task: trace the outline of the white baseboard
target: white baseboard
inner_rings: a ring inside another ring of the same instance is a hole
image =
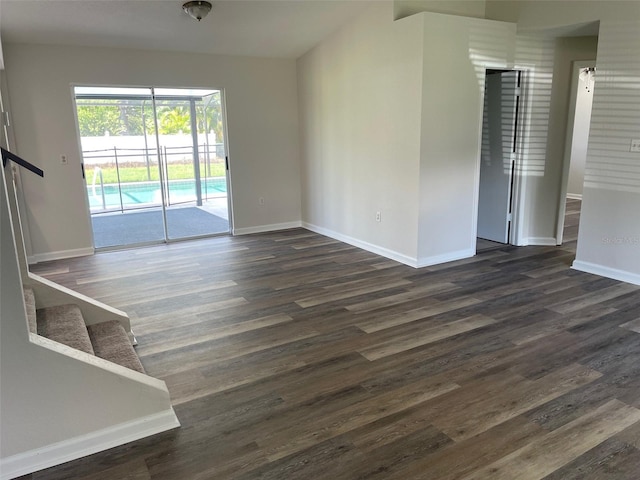
[[[7,480],[34,472],[80,458],[162,432],[181,426],[172,408],[171,409],[85,435],[80,436],[44,447],[4,458],[0,460],[0,480]]]
[[[33,264],[41,262],[76,257],[93,255],[95,252],[93,247],[87,247],[89,248],[84,248],[51,252],[36,254],[29,256],[27,260],[29,264]]]
[[[435,256],[425,257],[418,259],[417,268],[440,264],[463,259],[475,256],[476,252],[474,247],[470,249],[466,249]]]
[[[395,251],[376,245],[324,228],[306,222],[302,222],[302,227],[314,232],[354,246],[389,259],[394,260],[409,266],[416,268],[419,266],[416,258],[410,257]]]
[[[640,275],[635,273],[603,266],[583,261],[575,260],[573,263],[571,268],[576,270],[601,276],[640,286]]]
[[[567,199],[580,200],[582,200],[582,194],[577,194],[567,193],[566,196]]]
[[[557,239],[554,237],[528,237],[525,241],[525,245],[534,246],[557,246]]]
[[[290,222],[276,224],[262,225],[252,227],[234,228],[233,231],[233,235],[243,235],[276,231],[290,229],[295,228],[299,228],[302,226],[302,222],[298,221]]]

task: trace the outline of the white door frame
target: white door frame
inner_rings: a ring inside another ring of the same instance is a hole
[[[230,167],[227,124],[225,88],[199,87],[176,87],[140,85],[125,85],[115,84],[111,85],[84,83],[72,83],[70,87],[73,105],[77,145],[79,158],[83,158],[76,99],[76,87],[117,88],[138,88],[149,89],[154,113],[154,122],[156,122],[156,147],[158,151],[158,164],[161,188],[163,188],[160,154],[159,135],[155,105],[155,89],[187,89],[191,88],[216,91],[220,92],[226,167],[225,172],[225,177],[227,189],[227,206],[229,230],[225,232],[189,237],[172,239],[168,237],[166,213],[166,207],[163,200],[162,210],[163,218],[164,239],[160,241],[154,241],[135,244],[135,247],[156,245],[163,243],[168,244],[181,241],[225,235],[234,235],[233,229],[234,221],[233,217]],[[93,229],[91,225],[91,211],[88,196],[85,191],[84,200],[87,214],[86,219],[90,226],[92,249],[95,253],[95,242]],[[114,250],[131,248],[131,245],[100,248],[100,250]],[[81,164],[83,174],[81,181],[85,182],[84,160]]]
[[[508,245],[522,245],[523,225],[520,214],[523,209],[526,187],[521,171],[522,152],[523,140],[524,135],[522,135],[525,116],[525,95],[527,82],[526,69],[517,68],[485,66],[482,84],[482,93],[480,101],[479,140],[478,157],[476,171],[475,199],[473,235],[474,249],[476,244],[478,229],[478,216],[482,139],[482,130],[484,118],[484,102],[486,74],[487,70],[496,70],[513,71],[519,73],[518,104],[516,115],[516,136],[515,155],[511,191],[511,223],[508,238]]]
[[[221,102],[221,110],[223,126],[223,131],[225,154],[225,170],[227,194],[227,205],[229,229],[229,235],[235,235],[234,226],[235,223],[234,218],[234,213],[232,191],[232,175],[229,143],[226,100],[226,91],[223,87],[217,90],[220,92]]]
[[[596,60],[578,60],[572,62],[571,84],[570,95],[570,102],[568,114],[562,170],[556,229],[556,245],[562,245],[566,208],[566,199],[570,167],[576,108],[580,69],[590,67],[596,67]]]

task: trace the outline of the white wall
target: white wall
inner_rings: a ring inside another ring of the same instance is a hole
[[[299,151],[297,129],[297,95],[295,61],[289,60],[267,59],[100,48],[67,47],[4,44],[6,68],[17,148],[17,153],[45,170],[44,182],[25,177],[24,187],[34,257],[62,256],[66,253],[81,252],[91,247],[91,232],[79,163],[79,151],[72,100],[72,84],[218,88],[225,90],[226,98],[233,199],[234,227],[240,231],[300,221]],[[62,153],[68,155],[69,165],[61,165],[58,159]],[[258,197],[265,197],[266,205],[258,206]]]
[[[415,262],[417,255],[417,232],[422,79],[422,19],[413,16],[393,23],[390,3],[372,7],[298,60],[299,102],[301,125],[302,159],[303,222],[311,228],[366,247],[408,263]],[[381,211],[381,222],[375,222],[376,211]]]
[[[571,144],[570,161],[567,189],[567,195],[576,198],[582,198],[584,177],[587,155],[587,150],[590,127],[594,85],[593,81],[588,91],[586,79],[578,78],[575,105],[575,111]],[[577,69],[576,74],[580,73]]]
[[[569,134],[567,128],[571,103],[572,67],[572,61],[583,60],[595,61],[597,53],[597,37],[592,36],[582,37],[561,37],[554,40],[555,48],[553,63],[553,82],[551,90],[551,97],[548,127],[548,139],[546,147],[546,163],[544,177],[540,179],[540,185],[544,190],[543,199],[540,204],[536,224],[545,236],[555,238],[557,244],[560,237],[561,229],[564,224],[564,206],[565,198],[563,180],[566,180],[565,166],[566,139]],[[586,152],[586,141],[584,147]]]
[[[518,68],[526,70],[527,105],[522,107],[522,117],[526,122],[526,144],[521,149],[521,167],[517,173],[522,217],[518,229],[525,243],[536,243],[546,234],[545,242],[552,242],[553,224],[548,232],[541,232],[534,219],[545,214],[536,206],[546,200],[544,186],[545,152],[553,70],[554,41],[541,37],[515,36],[515,24],[433,13],[420,13],[392,23],[383,5],[353,21],[298,61],[302,154],[303,221],[316,230],[416,266],[428,265],[475,254],[482,98],[486,68]],[[382,222],[375,224],[375,212],[382,211]],[[555,204],[549,213],[555,219]],[[377,97],[374,110],[370,99]],[[379,125],[389,125],[385,132]]]
[[[581,269],[640,284],[640,181],[640,153],[629,152],[631,139],[640,139],[640,51],[636,48],[640,43],[640,12],[631,20],[601,21],[597,62],[598,82],[594,94],[578,244],[575,267]]]
[[[640,243],[640,217],[637,213],[640,206],[640,154],[629,152],[631,138],[640,138],[640,51],[637,47],[640,43],[640,2],[610,1],[558,1],[552,2],[520,1],[513,2],[503,11],[509,15],[501,18],[517,18],[519,30],[543,32],[565,28],[569,25],[600,21],[597,58],[598,82],[594,93],[577,252],[574,268],[640,284],[640,258],[638,247]],[[487,2],[487,15],[499,14],[503,2]]]
[[[512,68],[515,54],[515,25],[487,20],[423,12],[424,40],[420,180],[419,266],[475,255],[480,148],[485,72],[485,68]]]

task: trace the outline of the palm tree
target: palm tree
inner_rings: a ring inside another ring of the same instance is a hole
[[[160,133],[165,135],[176,134],[181,132],[186,134],[191,132],[191,124],[189,111],[187,109],[185,105],[175,105],[171,107],[163,107],[159,112],[159,125]]]

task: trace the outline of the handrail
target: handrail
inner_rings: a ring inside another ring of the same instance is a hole
[[[99,177],[100,181],[101,194],[102,200],[103,210],[106,210],[106,200],[102,169],[98,166],[94,166],[94,172],[92,184],[93,196],[96,197],[96,177]]]
[[[2,158],[3,167],[5,167],[8,159],[38,175],[44,178],[44,174],[43,170],[30,163],[18,156],[1,147],[0,147]]]

